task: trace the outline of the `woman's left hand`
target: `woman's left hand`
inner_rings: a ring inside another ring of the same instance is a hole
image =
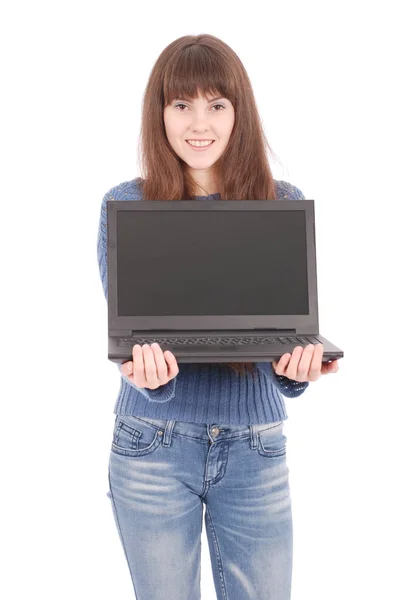
[[[322,375],[337,372],[339,368],[337,359],[330,362],[322,362],[323,352],[323,344],[310,344],[305,347],[298,346],[294,349],[292,354],[286,353],[280,358],[279,362],[273,361],[272,366],[277,375],[283,375],[290,379],[300,382],[309,382],[316,381]]]

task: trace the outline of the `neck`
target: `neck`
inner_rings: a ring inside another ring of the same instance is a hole
[[[213,172],[206,172],[208,173],[200,172],[196,173],[196,177],[191,173],[193,180],[196,185],[195,196],[207,196],[213,194],[219,193],[219,185],[216,177]]]

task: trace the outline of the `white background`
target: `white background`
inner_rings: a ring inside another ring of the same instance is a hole
[[[1,206],[2,340],[1,409],[1,543],[8,557],[2,560],[1,596],[10,600],[32,597],[44,599],[134,598],[132,585],[107,496],[107,468],[119,378],[117,367],[107,360],[107,309],[95,257],[101,198],[111,187],[140,175],[136,162],[142,97],[151,68],[162,50],[175,39],[188,34],[210,33],[224,40],[238,54],[249,74],[268,140],[281,162],[272,163],[274,177],[292,182],[315,202],[317,239],[320,333],[345,350],[338,374],[323,376],[300,397],[286,400],[289,417],[286,428],[294,523],[293,600],[395,599],[401,597],[399,574],[400,551],[399,432],[400,373],[399,280],[400,157],[399,82],[399,24],[395,16],[395,2],[281,2],[155,3],[85,1],[5,3],[1,12],[2,91],[1,95],[2,201]],[[215,599],[205,528],[202,534],[202,598]]]

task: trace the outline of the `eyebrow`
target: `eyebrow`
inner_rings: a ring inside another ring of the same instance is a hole
[[[220,100],[225,98],[223,97],[215,97],[211,99],[210,98],[209,102],[214,102],[216,100]],[[192,101],[188,99],[183,97],[178,97],[177,99],[185,100],[186,102],[190,102]]]

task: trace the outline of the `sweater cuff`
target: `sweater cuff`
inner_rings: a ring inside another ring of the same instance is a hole
[[[298,382],[281,375],[276,374],[272,366],[271,362],[260,362],[255,364],[259,370],[265,374],[265,375],[275,388],[286,397],[296,397],[301,395],[306,390],[309,385],[309,382]]]
[[[290,398],[300,396],[306,389],[309,385],[309,382],[300,382],[287,378],[286,376],[278,375],[274,372],[273,375],[273,383],[279,390],[283,395]]]
[[[176,377],[172,379],[165,384],[160,386],[154,390],[147,388],[142,388],[137,386],[129,380],[126,376],[121,373],[122,364],[117,363],[122,379],[126,382],[132,387],[137,390],[151,402],[156,402],[161,403],[166,402],[172,399],[175,395]]]

